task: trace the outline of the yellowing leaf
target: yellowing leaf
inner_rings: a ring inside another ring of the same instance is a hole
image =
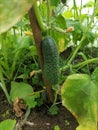
[[[59,52],[63,52],[65,49],[65,42],[63,38],[60,38],[58,43],[59,51]]]
[[[11,82],[11,86],[10,97],[13,102],[15,101],[17,97],[23,99],[26,103],[26,105],[30,108],[31,108],[36,105],[35,98],[34,96],[29,96],[31,92],[32,93],[33,93],[33,89],[32,86],[26,83],[20,82],[13,82],[15,81]]]
[[[25,31],[25,35],[30,36],[32,36],[33,35],[31,31]]]
[[[33,3],[33,0],[0,0],[0,33],[2,33],[6,31],[15,24],[22,18],[25,13],[27,13],[28,9],[29,10]]]
[[[96,125],[93,123],[89,122],[88,125],[80,125],[75,129],[78,130],[97,130],[97,123]]]
[[[97,130],[97,124],[96,126],[97,122],[97,89],[96,85],[92,82],[89,76],[84,74],[73,74],[75,75],[70,75],[66,80],[63,85],[61,89],[61,93],[63,105],[73,114],[79,123],[79,125],[76,130]]]

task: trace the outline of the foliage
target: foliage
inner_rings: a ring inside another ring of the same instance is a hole
[[[24,2],[25,1],[21,1],[17,2],[19,1],[14,1],[12,2],[11,0],[7,1],[5,0],[1,0],[0,3],[0,13],[1,11],[0,20],[0,34],[6,31],[20,20],[29,9],[32,5],[33,3],[33,1],[31,0],[27,0]]]
[[[0,125],[0,130],[12,130],[15,126],[16,122],[17,121],[8,119],[6,120],[1,122]]]
[[[98,35],[97,31],[98,29],[97,25],[98,17],[98,8],[97,10],[98,1],[90,1],[84,4],[82,0],[79,6],[75,0],[73,0],[73,6],[67,7],[66,0],[50,0],[45,1],[27,0],[25,2],[21,1],[16,2],[1,0],[0,7],[0,25],[1,23],[0,30],[0,86],[3,90],[10,104],[13,103],[16,97],[23,98],[29,108],[35,107],[36,105],[40,106],[44,102],[46,102],[47,98],[46,91],[46,87],[43,87],[44,83],[42,77],[42,73],[39,63],[37,50],[35,45],[34,36],[31,32],[31,29],[28,14],[24,15],[30,8],[33,5],[37,21],[41,30],[42,38],[44,38],[49,35],[55,39],[58,48],[60,63],[60,79],[57,85],[52,86],[54,93],[54,97],[56,96],[53,104],[49,110],[52,114],[58,114],[58,108],[56,104],[58,104],[57,100],[58,95],[62,97],[62,101],[64,106],[74,115],[79,124],[76,130],[96,130],[96,126],[98,113],[97,114],[98,98],[98,93],[97,89],[98,85],[98,42]],[[54,129],[59,130],[59,126],[55,126]],[[40,94],[40,93],[45,95],[43,99]],[[7,129],[1,123],[0,126],[4,127],[3,129]],[[8,89],[11,89],[9,94]],[[93,9],[93,10],[90,14],[89,12]],[[21,10],[19,9],[21,5]]]
[[[60,130],[60,128],[57,124],[54,128],[54,130]]]
[[[66,80],[63,85],[62,90],[61,88],[61,93],[63,105],[69,109],[73,114],[76,118],[79,123],[79,127],[76,129],[79,130],[85,129],[90,130],[95,129],[95,130],[98,128],[96,127],[97,121],[97,116],[96,118],[97,112],[97,98],[96,100],[97,94],[97,88],[95,84],[93,83],[88,75],[80,74],[74,74],[69,76],[68,76]]]
[[[97,87],[98,85],[98,67],[96,67],[92,75],[92,79],[93,81],[96,85]]]
[[[53,115],[57,115],[58,113],[58,107],[56,105],[52,105],[49,109],[49,112]]]
[[[21,37],[17,36],[17,40],[16,42],[16,37],[15,35],[11,35],[9,32],[7,33],[2,34],[0,38],[1,38],[0,44],[1,43],[0,60],[0,69],[3,71],[0,71],[0,74],[1,86],[7,97],[9,102],[10,102],[9,95],[7,92],[6,86],[7,84],[5,83],[13,81],[14,81],[19,78],[24,79],[28,78],[29,73],[33,70],[33,66],[34,65],[30,66],[30,62],[34,61],[34,56],[38,54],[36,54],[36,49],[34,45],[32,45],[32,41],[33,42],[31,38],[29,37],[31,36],[24,36],[20,38]],[[29,63],[26,62],[29,61]],[[19,39],[19,44],[18,42]],[[20,44],[21,41],[21,46]],[[33,54],[32,52],[33,50]],[[7,82],[6,81],[7,79]]]
[[[15,101],[16,97],[23,99],[26,103],[26,105],[30,108],[35,107],[37,103],[35,100],[35,98],[37,98],[41,95],[37,94],[33,94],[34,92],[32,88],[33,87],[28,84],[21,82],[17,83],[19,82],[12,82],[11,85],[10,97],[13,102]]]

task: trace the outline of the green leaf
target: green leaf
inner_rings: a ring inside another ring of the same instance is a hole
[[[7,120],[1,122],[0,125],[0,130],[13,130],[14,127],[16,123],[16,120],[7,119]]]
[[[94,2],[93,1],[89,1],[82,7],[88,8],[93,6],[94,4]]]
[[[63,52],[66,48],[69,42],[70,37],[69,34],[66,34],[66,35],[60,32],[57,32],[55,29],[53,30],[54,29],[50,30],[50,34],[55,40],[58,45],[58,48],[59,52]],[[51,25],[55,28],[56,27],[58,27],[65,30],[66,28],[66,22],[63,16],[62,15],[58,15],[55,19],[55,22]]]
[[[21,37],[18,39],[18,43],[16,48],[18,49],[21,48],[26,48],[24,47],[28,48],[31,44],[32,45],[33,42],[31,37],[29,36],[22,36],[24,37]]]
[[[36,96],[35,98],[36,95],[31,95],[33,92],[34,94],[33,90],[32,86],[31,86],[28,84],[21,82],[17,83],[19,82],[11,82],[11,87],[10,96],[12,101],[14,102],[16,98],[16,97],[24,99],[25,103],[26,101],[27,106],[29,106],[29,108],[36,107],[34,106],[38,103],[35,101]]]
[[[73,17],[73,13],[72,10],[68,9],[70,10],[67,10],[63,12],[63,16],[67,19],[69,19]]]
[[[97,113],[98,111],[98,67],[96,67],[91,77],[93,81],[97,87],[97,92],[96,90],[97,94]],[[98,121],[98,112],[97,114],[97,123]]]
[[[77,130],[97,130],[97,125],[96,127],[97,121],[97,103],[96,98],[97,94],[96,91],[97,93],[97,88],[94,83],[93,83],[88,75],[82,74],[73,74],[68,77],[64,83],[62,88],[61,89],[62,102],[65,107],[67,107],[67,108],[76,118],[79,123],[79,127],[78,125]]]
[[[71,26],[72,27],[74,27],[74,31],[72,33],[74,43],[76,43],[79,39],[80,41],[83,35],[83,28],[81,23],[79,22],[81,21],[69,19],[66,19],[67,28]]]
[[[83,45],[83,47],[90,43],[92,43],[93,44],[96,37],[96,34],[94,33],[90,30],[91,31],[88,31],[86,35],[87,35],[83,42],[84,42]]]
[[[30,51],[33,56],[38,54],[37,53],[36,47],[37,46],[33,45],[29,47]]]
[[[68,34],[67,33],[65,37],[65,34],[63,34],[54,30],[51,30],[51,35],[55,40],[58,45],[58,48],[59,52],[62,52],[66,49],[69,42],[70,38]]]
[[[60,0],[50,0],[51,7],[52,6],[57,6],[60,2]]]
[[[52,115],[54,115],[58,114],[58,108],[55,104],[54,106],[51,106],[49,110]]]
[[[55,125],[54,128],[54,130],[60,130],[60,127],[57,125]]]
[[[9,0],[0,0],[0,34],[6,31],[18,22],[30,8],[32,6],[33,2],[33,0],[24,0],[26,1],[22,0],[19,1],[15,0],[17,1],[13,0],[15,1]]]
[[[55,21],[53,25],[54,25],[63,29],[67,28],[66,27],[66,22],[64,17],[60,14],[61,15],[58,15],[55,19]]]
[[[98,88],[98,67],[96,68],[95,69],[92,75],[92,79]]]

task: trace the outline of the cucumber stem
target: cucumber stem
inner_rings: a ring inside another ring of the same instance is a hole
[[[33,34],[35,42],[35,44],[37,49],[40,65],[40,66],[42,70],[43,79],[45,84],[48,97],[49,102],[53,103],[54,97],[53,99],[52,86],[47,80],[43,70],[44,70],[43,67],[43,59],[41,45],[42,40],[42,36],[41,31],[42,31],[40,27],[38,20],[37,22],[38,15],[36,18],[36,13],[34,12],[36,12],[35,8],[37,7],[33,7],[29,10],[28,14],[29,12],[29,17],[30,21]]]
[[[36,18],[40,28],[43,33],[44,31],[45,33],[46,29],[44,26],[42,19],[40,15],[40,13],[39,9],[37,5],[37,0],[34,0],[34,4],[33,5]]]
[[[89,64],[93,62],[98,62],[98,58],[92,58],[94,59],[89,59],[85,61],[75,65],[72,67],[75,68],[80,69],[80,68],[84,67],[84,66]]]
[[[49,20],[50,22],[50,4],[49,0],[47,0],[47,24],[48,28],[50,25]],[[49,35],[49,29],[47,29],[47,35]]]
[[[74,69],[77,69],[78,70],[87,65],[93,62],[93,63],[97,63],[98,62],[98,58],[91,58],[93,59],[89,59],[80,63],[75,65],[71,65],[71,63],[68,67],[67,65],[61,68],[60,67],[60,71],[65,72],[68,68],[69,70],[70,66]]]

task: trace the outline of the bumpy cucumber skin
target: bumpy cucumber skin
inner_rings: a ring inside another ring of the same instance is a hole
[[[44,65],[44,72],[46,76],[46,79],[53,85],[57,84],[59,79],[59,57],[57,45],[55,42],[55,41],[52,37],[48,36],[47,37],[46,36],[42,42],[42,50]]]

